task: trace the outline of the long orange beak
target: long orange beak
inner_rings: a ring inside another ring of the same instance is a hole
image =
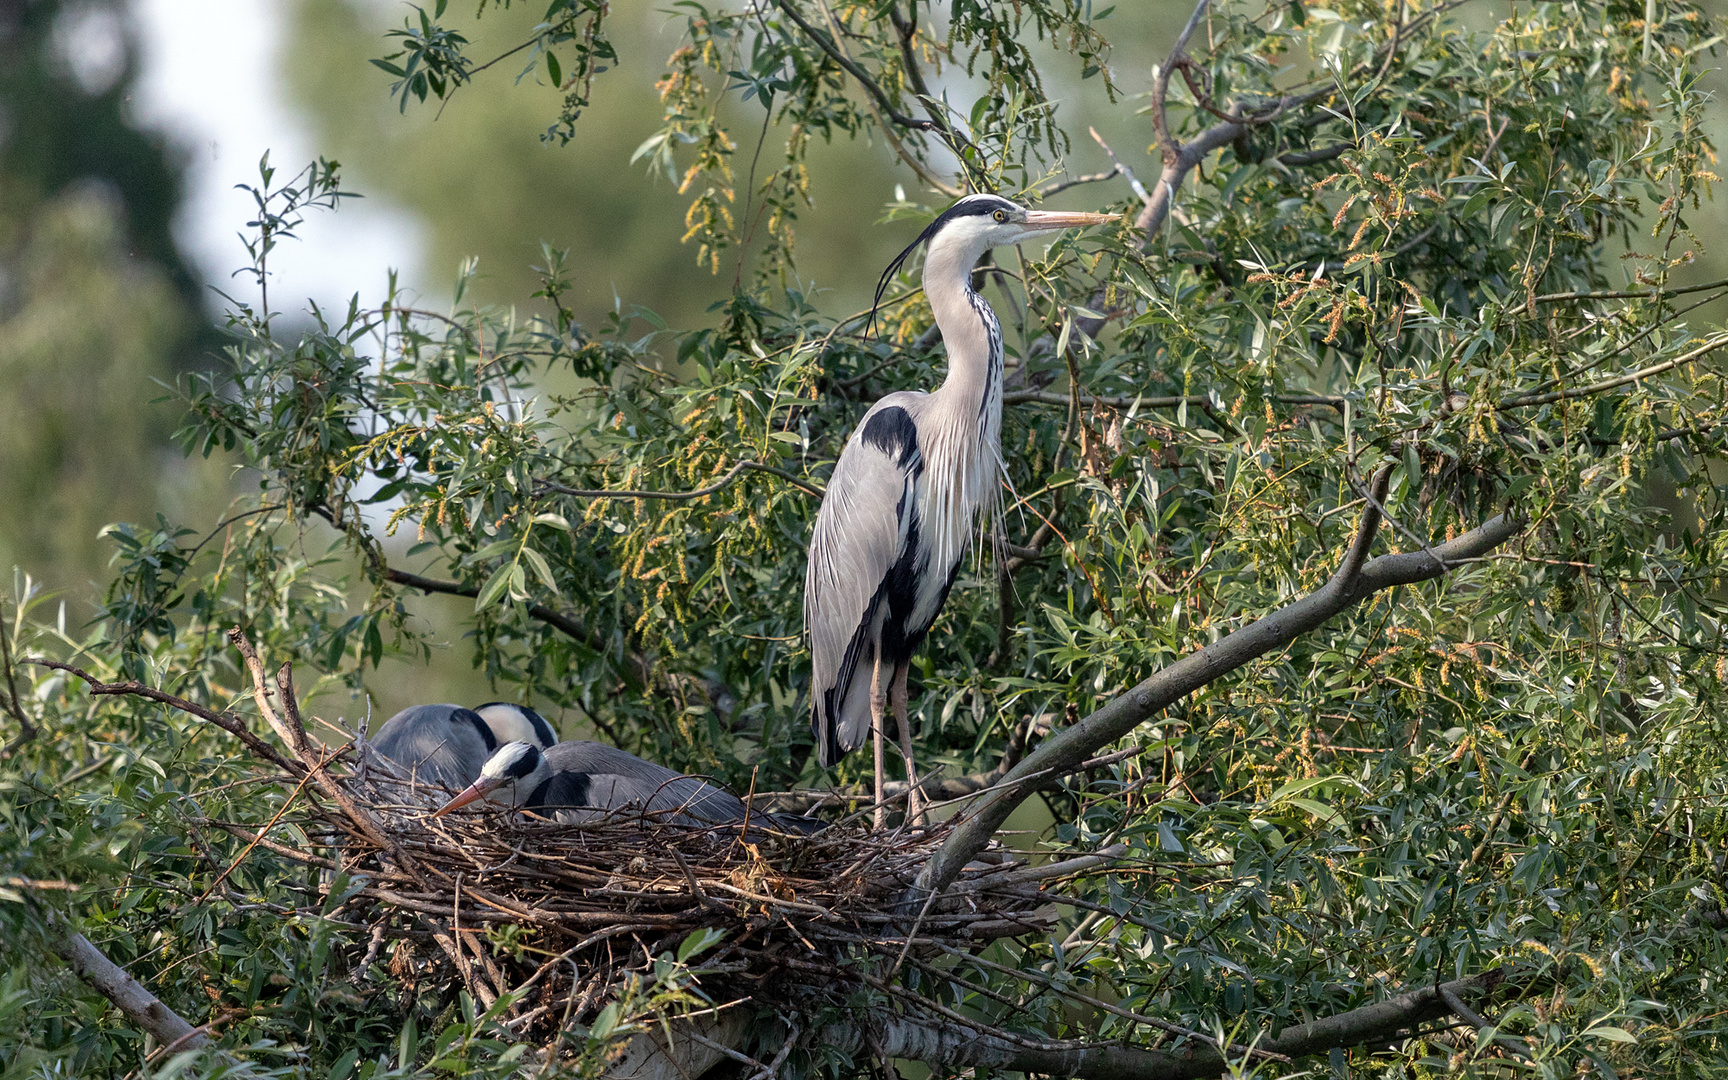
[[[489,792],[497,787],[498,783],[489,784],[484,780],[480,780],[469,786],[437,810],[433,812],[432,817],[440,817],[458,808],[469,804],[485,797]]]
[[[1103,224],[1120,219],[1122,215],[1090,212],[1078,212],[1027,210],[1024,224],[1027,228],[1041,231],[1080,227]]]

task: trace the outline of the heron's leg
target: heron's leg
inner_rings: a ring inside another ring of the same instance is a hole
[[[909,825],[919,824],[922,817],[922,798],[915,769],[908,713],[908,698],[907,681],[909,670],[909,661],[902,661],[896,665],[891,688],[891,695],[901,749],[904,760],[908,786],[908,801],[905,821]]]
[[[885,747],[885,716],[887,707],[888,689],[884,683],[882,657],[878,648],[873,662],[870,700],[873,738],[874,774],[874,796],[875,804],[873,823],[875,829],[880,830],[886,828],[887,810],[884,800]]]

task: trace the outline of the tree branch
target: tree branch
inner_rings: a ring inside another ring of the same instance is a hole
[[[1213,1045],[1198,1042],[1182,1054],[1125,1045],[1116,1042],[1030,1045],[990,1031],[880,1010],[851,1025],[832,1024],[821,1032],[821,1043],[854,1055],[867,1051],[890,1057],[910,1058],[946,1067],[980,1067],[1103,1080],[1189,1080],[1226,1074],[1235,1063]],[[1419,1026],[1454,1014],[1444,998],[1487,993],[1509,979],[1507,969],[1495,970],[1441,984],[1430,984],[1360,1008],[1284,1029],[1276,1036],[1240,1040],[1258,1051],[1294,1059],[1324,1053],[1332,1049],[1384,1042],[1407,1036]]]
[[[812,42],[846,71],[854,77],[876,103],[881,112],[895,123],[916,130],[941,132],[941,126],[930,120],[921,120],[904,114],[895,109],[891,101],[874,79],[854,62],[825,34],[813,26],[800,15],[789,0],[778,0],[778,6],[805,34]]]
[[[452,581],[429,578],[388,566],[380,561],[379,566],[386,580],[428,593],[473,598],[479,594],[479,586]],[[540,604],[530,604],[526,610],[531,617],[554,627],[572,639],[596,651],[605,652],[606,644],[598,634],[573,617]]]
[[[14,750],[34,739],[37,733],[37,729],[23,710],[17,686],[13,661],[4,617],[0,615],[0,672],[4,677],[6,688],[0,691],[0,705],[4,705],[3,711],[13,716],[20,725],[19,734],[0,748],[0,758],[9,757]]]
[[[1504,399],[1493,407],[1499,411],[1550,404],[1565,399],[1589,396],[1618,388],[1674,369],[1728,344],[1728,335],[1719,335],[1706,341],[1700,346],[1682,355],[1627,374],[1571,389]]]
[[[478,596],[480,586],[426,577],[391,567],[386,563],[378,546],[363,531],[351,535],[367,552],[373,569],[386,580],[425,592],[473,598]],[[601,654],[607,651],[607,642],[595,632],[573,617],[541,604],[531,604],[526,608],[530,617],[554,627],[572,639]],[[344,533],[350,532],[339,515],[325,505],[312,504],[307,508]],[[645,663],[638,657],[636,661],[640,672],[646,673]]]
[[[1175,195],[1188,173],[1212,152],[1236,141],[1240,136],[1295,107],[1305,105],[1337,91],[1330,85],[1304,93],[1285,95],[1251,115],[1225,113],[1197,95],[1198,104],[1218,115],[1234,117],[1206,129],[1185,145],[1171,136],[1166,113],[1170,73],[1181,69],[1187,80],[1187,65],[1194,63],[1185,53],[1187,42],[1207,11],[1210,0],[1200,0],[1165,62],[1160,66],[1154,80],[1152,117],[1163,166],[1161,176],[1134,223],[1148,240],[1164,224]],[[1353,76],[1370,73],[1372,60],[1382,58],[1375,79],[1383,78],[1410,32],[1432,20],[1436,12],[1456,5],[1446,4],[1397,27],[1390,39],[1351,71]],[[1348,143],[1317,150],[1293,153],[1277,159],[1288,167],[1333,159],[1351,147]]]
[[[874,97],[867,97],[866,105],[895,154],[917,174],[927,185],[951,198],[958,198],[964,190],[943,182],[918,156],[910,152],[878,107]],[[831,9],[825,0],[817,0],[832,31],[831,39],[844,55],[845,52],[840,29]],[[923,85],[921,72],[909,62],[908,73],[916,94]],[[923,100],[925,111],[935,120],[942,119],[927,100]],[[890,8],[896,19],[896,29],[900,27],[898,12],[891,3]],[[902,48],[907,51],[907,44],[903,39]],[[844,59],[851,61],[849,54]]]
[[[1156,143],[1167,171],[1180,159],[1182,149],[1170,133],[1167,117],[1168,87],[1171,73],[1186,60],[1185,51],[1187,43],[1208,11],[1210,0],[1199,0],[1164,62],[1159,66],[1154,77],[1152,114]]]
[[[278,668],[275,682],[281,709],[280,715],[271,707],[261,658],[238,625],[228,631],[228,639],[241,653],[252,679],[254,699],[269,724],[300,758],[319,786],[382,851],[389,853],[401,868],[423,886],[427,883],[416,862],[393,841],[371,811],[359,805],[352,795],[324,768],[328,760],[317,752],[304,729],[292,680],[292,664],[285,662]]]
[[[1301,151],[1290,151],[1275,157],[1279,163],[1288,167],[1295,167],[1333,160],[1354,147],[1353,143],[1344,142],[1320,148]]]
[[[113,963],[81,934],[72,931],[57,918],[50,915],[50,946],[71,968],[79,978],[121,1010],[129,1021],[153,1037],[168,1050],[175,1052],[202,1047],[208,1042],[204,1028],[196,1028],[170,1009],[123,969]]]
[[[1056,181],[1037,191],[1037,195],[1040,200],[1046,199],[1055,194],[1073,187],[1096,182],[1100,182],[1111,179],[1118,175],[1120,170],[1114,168],[1103,172],[1076,176],[1060,181]]]
[[[1627,299],[1659,299],[1728,287],[1728,279],[1719,279],[1695,285],[1639,290],[1593,292],[1578,291],[1547,294],[1532,297],[1523,307],[1520,313],[1527,314],[1532,313],[1536,305],[1592,300]]]
[[[963,820],[926,864],[904,902],[914,910],[929,891],[945,889],[976,854],[982,850],[1015,807],[1036,790],[1041,775],[1065,773],[1175,702],[1270,651],[1284,647],[1377,591],[1436,578],[1459,561],[1481,557],[1521,531],[1522,522],[1507,515],[1496,516],[1472,531],[1428,551],[1385,555],[1361,565],[1381,519],[1373,507],[1365,507],[1356,538],[1343,564],[1326,585],[1158,671],[1069,728],[1050,737],[966,812]],[[1385,473],[1375,478],[1376,485],[1385,482]]]
[[[230,713],[220,713],[134,680],[111,683],[104,682],[82,669],[56,661],[40,658],[25,658],[22,662],[68,673],[86,683],[92,696],[136,696],[160,703],[212,723],[238,738],[255,755],[296,776],[302,775],[306,770],[300,763],[284,756],[266,742],[250,731],[238,717]]]
[[[916,0],[909,4],[910,19],[901,17],[897,0],[890,0],[888,7],[889,18],[896,31],[904,69],[912,90],[929,117],[943,132],[952,149],[955,136],[947,117],[935,102],[939,100],[930,90],[913,48],[913,42],[916,35]]]
[[[1436,988],[1444,1004],[1455,1014],[1483,1033],[1495,1032],[1496,1028],[1462,1001],[1456,993],[1447,985],[1441,985]],[[1533,1061],[1529,1046],[1522,1041],[1513,1037],[1494,1034],[1491,1041],[1515,1055]]]
[[[1100,405],[1111,408],[1174,408],[1186,404],[1193,407],[1209,407],[1213,402],[1205,395],[1128,396],[1111,396],[1080,394],[1079,401],[1082,406]],[[1073,395],[1058,392],[1035,390],[1006,392],[1003,396],[1003,405],[1033,403],[1068,406]],[[1272,400],[1280,404],[1303,405],[1322,405],[1342,410],[1344,397],[1321,395],[1271,395]]]

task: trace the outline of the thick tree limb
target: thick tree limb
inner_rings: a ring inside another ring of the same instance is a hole
[[[72,931],[57,919],[51,918],[50,943],[56,954],[62,958],[79,978],[121,1010],[129,1021],[175,1052],[202,1047],[208,1040],[203,1028],[196,1028],[170,1009],[124,970],[112,962],[82,935]]]
[[[1291,151],[1277,156],[1276,161],[1288,167],[1294,167],[1325,162],[1335,159],[1355,147],[1353,143],[1343,142],[1324,147],[1301,151]]]
[[[1212,1044],[1193,1045],[1183,1054],[1112,1043],[1032,1044],[959,1024],[891,1014],[885,1010],[867,1016],[858,1025],[832,1025],[821,1032],[821,1042],[855,1055],[868,1050],[883,1056],[910,1058],[945,1067],[981,1067],[1104,1080],[1192,1080],[1225,1074],[1234,1064]],[[1278,1036],[1250,1040],[1256,1050],[1291,1058],[1311,1056],[1339,1048],[1386,1042],[1410,1035],[1417,1027],[1454,1014],[1442,995],[1461,997],[1488,992],[1508,978],[1505,969],[1496,970],[1438,985],[1430,984],[1382,1001],[1305,1024],[1285,1028]]]
[[[1279,649],[1380,590],[1436,578],[1459,561],[1481,557],[1521,531],[1522,523],[1504,514],[1453,540],[1421,552],[1388,555],[1364,561],[1382,519],[1370,505],[1364,511],[1356,537],[1342,564],[1326,585],[1158,671],[1069,728],[1052,736],[963,814],[965,818],[924,867],[905,902],[914,911],[930,890],[946,889],[969,860],[981,852],[1011,812],[1037,789],[1042,775],[1067,772],[1175,702],[1268,652]],[[1384,468],[1372,481],[1375,491],[1383,498],[1390,471]]]
[[[1495,1032],[1496,1028],[1462,1001],[1458,995],[1448,986],[1442,985],[1436,988],[1444,1004],[1455,1014],[1485,1034]],[[1522,1040],[1509,1036],[1493,1034],[1490,1040],[1512,1054],[1530,1060],[1534,1060],[1529,1047]]]
[[[672,1018],[664,1024],[634,1035],[625,1041],[602,1073],[606,1080],[683,1080],[701,1075],[730,1054],[728,1049],[743,1041],[750,1019],[745,1009],[732,1008],[717,1013],[706,1011],[701,1015]]]

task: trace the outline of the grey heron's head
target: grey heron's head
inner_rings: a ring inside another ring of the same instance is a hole
[[[874,302],[879,305],[888,284],[919,245],[928,245],[927,276],[933,263],[954,267],[959,274],[968,273],[986,250],[1067,229],[1116,221],[1122,215],[1085,212],[1031,210],[996,194],[980,193],[963,197],[932,221],[922,233],[890,263],[880,279]]]
[[[478,714],[491,731],[499,746],[514,740],[534,744],[545,750],[557,742],[557,736],[547,721],[533,709],[518,704],[505,702],[491,702],[475,707],[473,711]]]
[[[480,799],[511,805],[515,805],[538,785],[534,782],[547,768],[544,757],[535,744],[524,741],[512,741],[502,746],[485,762],[476,781],[432,814],[437,817]]]

